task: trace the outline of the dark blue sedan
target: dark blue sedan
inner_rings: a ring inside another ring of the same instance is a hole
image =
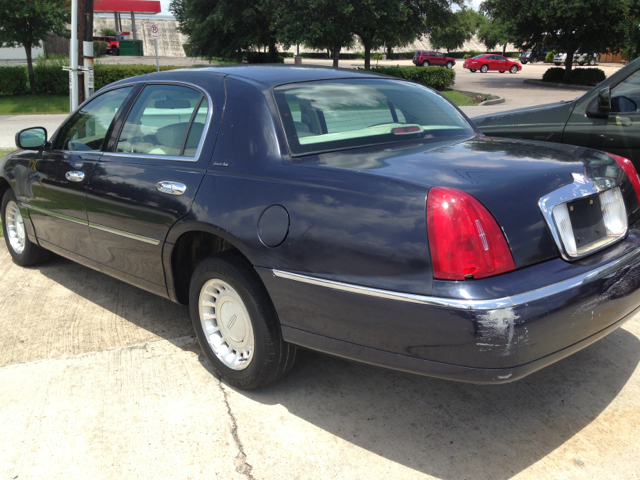
[[[223,378],[239,388],[255,389],[281,378],[293,366],[298,346],[404,371],[462,381],[496,383],[518,379],[579,350],[621,326],[640,306],[640,180],[629,159],[576,146],[485,138],[454,105],[435,91],[413,83],[359,72],[319,68],[242,66],[164,72],[124,80],[106,87],[77,109],[49,139],[46,130],[36,127],[16,134],[19,150],[0,159],[0,191],[4,236],[15,263],[26,266],[46,261],[51,251],[188,307],[201,347]]]

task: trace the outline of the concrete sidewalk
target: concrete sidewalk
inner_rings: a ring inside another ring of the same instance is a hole
[[[156,479],[431,479],[637,479],[640,466],[637,438],[640,433],[640,316],[587,349],[516,383],[497,386],[468,385],[389,371],[305,351],[287,379],[262,391],[241,393],[220,382],[195,342],[186,309],[60,257],[38,268],[24,269],[14,265],[3,243],[0,257],[0,478],[69,480],[141,478]]]

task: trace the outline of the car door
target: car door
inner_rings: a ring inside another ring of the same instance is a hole
[[[441,53],[436,53],[437,65],[442,66],[446,64],[444,55]]]
[[[104,272],[166,297],[166,289],[162,258],[162,250],[167,233],[173,224],[188,213],[211,157],[224,100],[223,76],[212,76],[216,95],[194,86],[177,83],[151,83],[144,85],[118,132],[114,132],[111,146],[94,169],[87,194],[87,212],[96,258]]]
[[[629,158],[634,162],[636,168],[640,168],[640,70],[639,69],[611,88],[611,110],[606,118],[599,118],[587,117],[586,112],[590,103],[597,100],[597,91],[579,102],[568,121],[563,135],[562,142],[602,150]]]
[[[42,151],[42,157],[33,161],[30,167],[34,172],[29,177],[29,187],[30,193],[28,201],[31,216],[38,239],[46,247],[53,250],[64,249],[62,253],[86,264],[91,264],[90,260],[94,257],[93,247],[89,235],[86,208],[86,191],[89,178],[101,156],[108,132],[117,113],[131,92],[132,87],[124,87],[100,94],[84,105],[69,118],[52,138],[51,148]]]
[[[495,70],[502,71],[506,71],[510,68],[509,67],[508,63],[505,57],[499,56],[495,55],[497,56],[494,56],[495,60]]]

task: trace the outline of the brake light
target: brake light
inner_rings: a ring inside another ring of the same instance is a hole
[[[627,158],[606,152],[611,158],[613,158],[619,167],[627,176],[630,180],[636,194],[639,206],[640,206],[640,179],[636,169],[632,162]]]
[[[510,250],[503,233],[494,218],[479,201],[467,193],[447,187],[433,187],[428,195],[427,206],[427,225],[434,275],[435,279],[454,280],[476,279],[487,277],[515,270],[515,264]]]
[[[420,132],[421,128],[417,126],[410,126],[406,127],[397,127],[392,129],[390,133],[396,134],[400,134],[411,133]]]

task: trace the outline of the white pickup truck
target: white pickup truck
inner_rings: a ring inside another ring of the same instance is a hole
[[[580,65],[596,65],[599,61],[599,53],[592,53],[582,52],[578,49],[574,54],[573,59],[573,63],[577,63]],[[559,53],[554,56],[554,64],[558,66],[565,64],[567,53]]]

